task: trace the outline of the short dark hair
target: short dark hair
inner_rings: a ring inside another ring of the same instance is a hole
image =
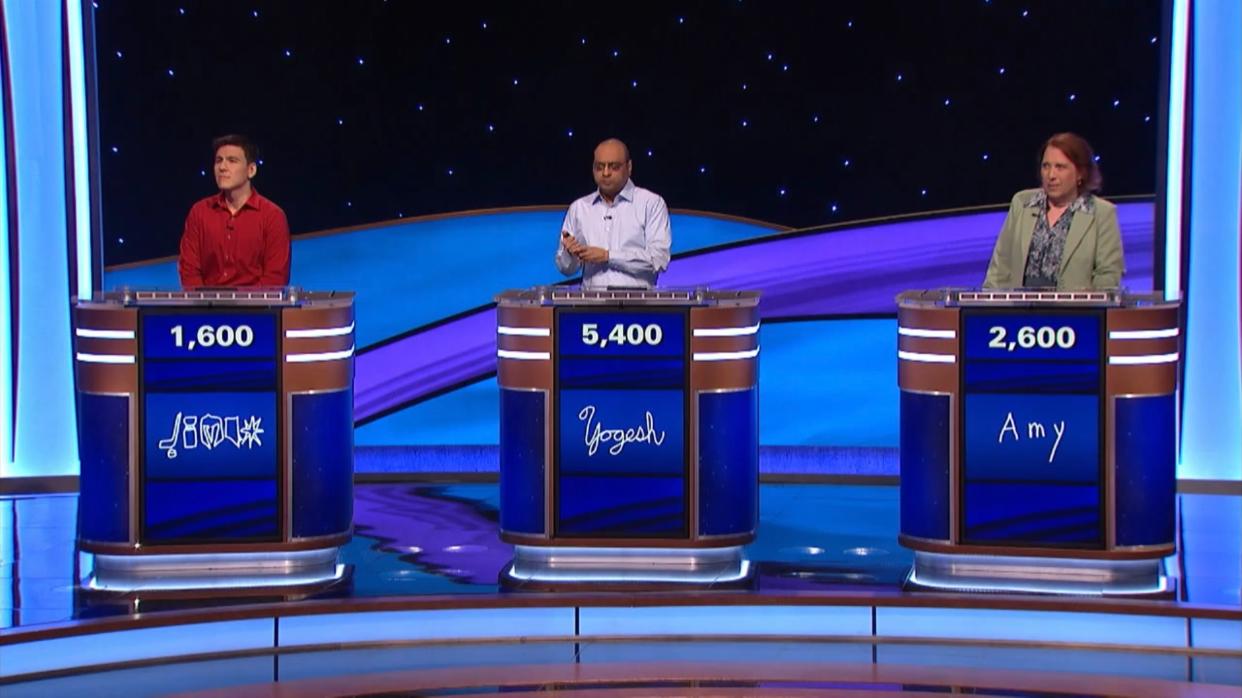
[[[230,145],[238,147],[242,149],[246,158],[247,163],[252,163],[257,162],[258,157],[257,148],[253,142],[244,135],[236,134],[228,134],[215,138],[212,143],[212,157],[214,157],[221,147]]]
[[[1041,167],[1045,151],[1049,146],[1057,148],[1072,162],[1077,169],[1081,177],[1081,181],[1077,183],[1080,192],[1098,193],[1102,185],[1102,176],[1090,144],[1083,137],[1071,132],[1063,132],[1052,135],[1040,148],[1039,159]]]

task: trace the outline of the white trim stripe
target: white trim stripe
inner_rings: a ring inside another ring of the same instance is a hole
[[[497,351],[497,356],[502,359],[523,360],[550,360],[551,356],[549,352],[536,352],[524,351],[504,350],[502,349]]]
[[[755,358],[759,353],[760,349],[757,347],[752,350],[729,352],[697,352],[693,354],[693,360],[706,362],[713,361],[740,360]]]
[[[1109,365],[1146,365],[1172,363],[1177,361],[1179,357],[1179,353],[1170,353],[1168,354],[1126,356],[1113,356],[1109,358]]]
[[[746,327],[706,328],[697,328],[693,330],[693,336],[698,337],[728,337],[753,335],[759,332],[760,324]]]
[[[551,332],[550,328],[522,327],[498,326],[497,331],[498,335],[517,336],[544,337],[549,337]]]
[[[901,360],[930,363],[955,363],[956,359],[955,355],[949,354],[943,354],[925,353],[904,351],[898,350],[898,358]]]
[[[290,354],[286,355],[285,360],[288,363],[303,363],[318,362],[340,360],[352,357],[356,349],[352,345],[349,349],[345,350],[330,352],[312,353]]]
[[[899,326],[898,331],[898,335],[925,338],[950,339],[954,339],[957,335],[955,330],[941,330],[903,327]]]
[[[351,323],[350,325],[330,328],[300,329],[291,329],[285,331],[285,338],[317,338],[343,336],[350,334],[355,330],[355,323]]]
[[[1179,328],[1166,328],[1168,329],[1146,330],[1135,330],[1109,331],[1109,339],[1125,340],[1136,339],[1154,339],[1175,337],[1179,335]]]
[[[75,335],[79,337],[95,339],[135,339],[135,332],[131,330],[105,330],[85,328],[75,328]]]
[[[135,357],[131,355],[97,354],[80,352],[76,354],[77,361],[88,363],[117,364],[135,364]]]

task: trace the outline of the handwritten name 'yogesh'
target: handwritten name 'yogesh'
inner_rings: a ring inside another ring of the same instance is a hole
[[[659,446],[665,441],[666,432],[656,430],[653,414],[646,410],[644,425],[628,428],[605,428],[595,419],[596,407],[589,404],[578,413],[579,420],[585,422],[584,442],[587,447],[589,456],[594,456],[601,444],[612,444],[607,450],[610,455],[619,455],[628,443],[649,443]]]

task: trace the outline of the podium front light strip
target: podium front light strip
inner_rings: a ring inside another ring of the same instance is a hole
[[[726,337],[747,336],[755,334],[759,331],[760,324],[747,327],[706,328],[698,328],[693,330],[693,336],[698,337]]]
[[[693,356],[694,361],[707,362],[714,361],[742,360],[755,358],[759,353],[759,349],[757,346],[755,349],[743,351],[729,352],[696,352]]]
[[[1146,355],[1126,356],[1113,356],[1109,358],[1110,365],[1150,365],[1176,362],[1179,357],[1178,353],[1171,353],[1167,354]]]
[[[286,355],[285,360],[289,363],[307,363],[340,360],[352,357],[356,348],[352,345],[349,349],[340,351],[316,353],[290,354]]]
[[[1168,329],[1145,330],[1133,330],[1109,331],[1109,339],[1122,340],[1131,340],[1152,339],[1169,338],[1178,336],[1179,332],[1179,328],[1166,328]]]
[[[923,338],[950,339],[956,338],[956,331],[952,330],[941,330],[916,328],[898,327],[898,335]]]
[[[355,330],[355,324],[351,323],[350,325],[330,328],[302,329],[294,329],[286,330],[285,334],[286,338],[296,339],[305,338],[320,338],[342,336],[350,334]]]
[[[97,354],[78,352],[76,355],[77,360],[86,363],[117,364],[131,364],[135,363],[135,357],[131,355]]]
[[[135,333],[131,330],[106,330],[83,328],[76,328],[75,335],[82,338],[99,339],[122,339],[126,340],[135,338]]]
[[[927,363],[955,363],[956,359],[955,355],[949,354],[922,353],[918,352],[898,351],[898,358],[902,360]]]
[[[552,355],[548,352],[535,352],[527,351],[505,350],[497,350],[497,356],[504,359],[532,361],[530,360],[550,360]]]
[[[522,327],[498,326],[497,331],[499,335],[514,336],[543,337],[549,337],[551,333],[550,328]]]

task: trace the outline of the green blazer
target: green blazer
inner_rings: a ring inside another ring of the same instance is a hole
[[[1057,289],[1066,290],[1118,288],[1124,271],[1122,244],[1115,204],[1093,195],[1093,210],[1082,209],[1074,213],[1060,264]],[[1040,189],[1027,189],[1015,194],[995,245],[984,283],[984,288],[1018,288],[1022,286],[1027,257],[1036,223],[1041,212],[1040,207],[1028,205]]]

